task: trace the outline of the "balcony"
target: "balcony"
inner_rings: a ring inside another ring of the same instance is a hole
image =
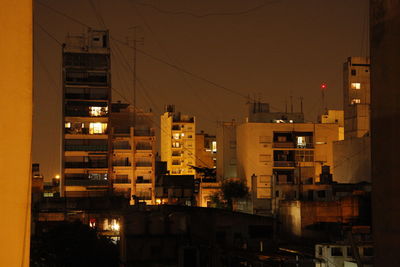
[[[134,130],[134,135],[137,136],[154,136],[155,134],[153,130],[152,129],[149,129],[145,130]]]
[[[293,161],[274,161],[274,167],[295,167],[295,162]]]
[[[106,145],[65,145],[65,151],[108,151],[108,146]]]
[[[274,148],[294,148],[295,146],[296,145],[292,142],[274,142],[273,145]]]
[[[77,180],[72,180],[66,179],[65,182],[65,186],[107,186],[108,184],[108,180],[91,180],[87,179]]]
[[[146,179],[140,178],[138,177],[136,181],[137,184],[147,184],[151,183],[151,180],[150,179]]]
[[[65,162],[65,168],[80,168],[84,169],[89,168],[108,168],[108,166],[107,162]]]
[[[137,145],[136,148],[136,150],[143,150],[150,151],[152,150],[152,146],[148,145]]]
[[[131,162],[130,162],[127,160],[116,160],[118,161],[113,161],[113,166],[116,167],[129,167],[131,166]]]
[[[118,179],[114,179],[114,184],[131,184],[131,179],[125,178],[118,178],[120,179],[116,178]]]
[[[136,162],[136,167],[152,167],[152,162],[142,162],[138,161],[140,162]]]

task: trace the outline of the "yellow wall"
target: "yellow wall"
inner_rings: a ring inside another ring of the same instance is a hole
[[[0,46],[0,68],[1,72],[0,83],[0,105],[1,109],[0,118],[0,211],[1,216],[0,225],[2,232],[0,240],[0,266],[29,266],[30,216],[30,187],[32,118],[32,4],[30,0],[19,0],[17,1],[3,1],[0,10],[1,39]]]

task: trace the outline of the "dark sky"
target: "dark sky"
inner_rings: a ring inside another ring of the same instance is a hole
[[[190,75],[141,53],[137,56],[138,77],[137,105],[146,109],[153,108],[157,122],[165,104],[175,104],[178,110],[196,116],[198,129],[215,134],[216,121],[234,119],[241,121],[244,117],[246,98],[239,95],[254,97],[270,103],[274,111],[285,110],[285,98],[289,103],[289,95],[293,96],[295,110],[299,109],[299,98],[304,97],[304,109],[307,121],[315,121],[321,106],[320,84],[325,81],[328,85],[326,96],[328,108],[342,109],[342,65],[348,56],[366,56],[368,52],[368,0],[203,0],[147,0],[52,0],[36,0],[34,12],[34,114],[33,161],[40,163],[43,174],[49,179],[60,171],[61,96],[61,45],[67,34],[86,32],[85,26],[75,21],[97,28],[108,28],[112,37],[124,42],[133,36],[132,27],[137,26],[137,35],[144,38],[144,43],[139,49],[170,64],[178,66],[195,75]],[[112,87],[127,98],[132,99],[132,74],[126,65],[134,60],[132,50],[118,42],[112,40]],[[219,85],[218,87],[194,76],[199,76]],[[121,100],[120,96],[113,92],[113,100]]]

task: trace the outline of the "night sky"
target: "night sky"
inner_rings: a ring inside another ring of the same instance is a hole
[[[133,37],[132,27],[137,26],[137,37],[143,37],[144,43],[137,48],[146,53],[138,52],[137,62],[138,74],[137,105],[145,109],[152,108],[157,122],[165,104],[176,104],[176,109],[184,113],[196,116],[198,129],[215,135],[216,121],[236,119],[240,121],[244,120],[246,95],[270,103],[273,111],[283,111],[292,94],[295,112],[300,105],[299,97],[303,97],[305,116],[308,121],[315,121],[321,109],[320,83],[325,82],[329,85],[326,97],[328,108],[342,109],[342,65],[348,56],[368,56],[368,0],[264,0],[171,0],[167,1],[157,0],[142,1],[134,0],[72,0],[56,1],[36,0],[34,10],[34,102],[33,161],[41,164],[42,173],[49,179],[60,171],[61,109],[61,44],[68,33],[86,33],[85,24],[95,29],[107,27],[111,33],[113,101],[123,100],[119,93],[127,99],[132,99],[132,73],[127,65],[133,62],[133,50],[122,44]],[[177,66],[185,71],[179,71],[171,66]]]

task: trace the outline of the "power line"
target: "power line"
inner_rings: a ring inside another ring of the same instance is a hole
[[[280,0],[274,0],[270,1],[264,0],[263,3],[251,8],[244,10],[236,12],[213,12],[201,14],[196,14],[191,12],[183,11],[172,11],[163,9],[156,6],[152,4],[146,3],[136,2],[132,2],[133,4],[148,7],[155,10],[160,13],[172,15],[183,15],[190,16],[196,18],[202,18],[214,16],[236,16],[248,14],[256,11],[268,5],[274,4],[280,2]]]

